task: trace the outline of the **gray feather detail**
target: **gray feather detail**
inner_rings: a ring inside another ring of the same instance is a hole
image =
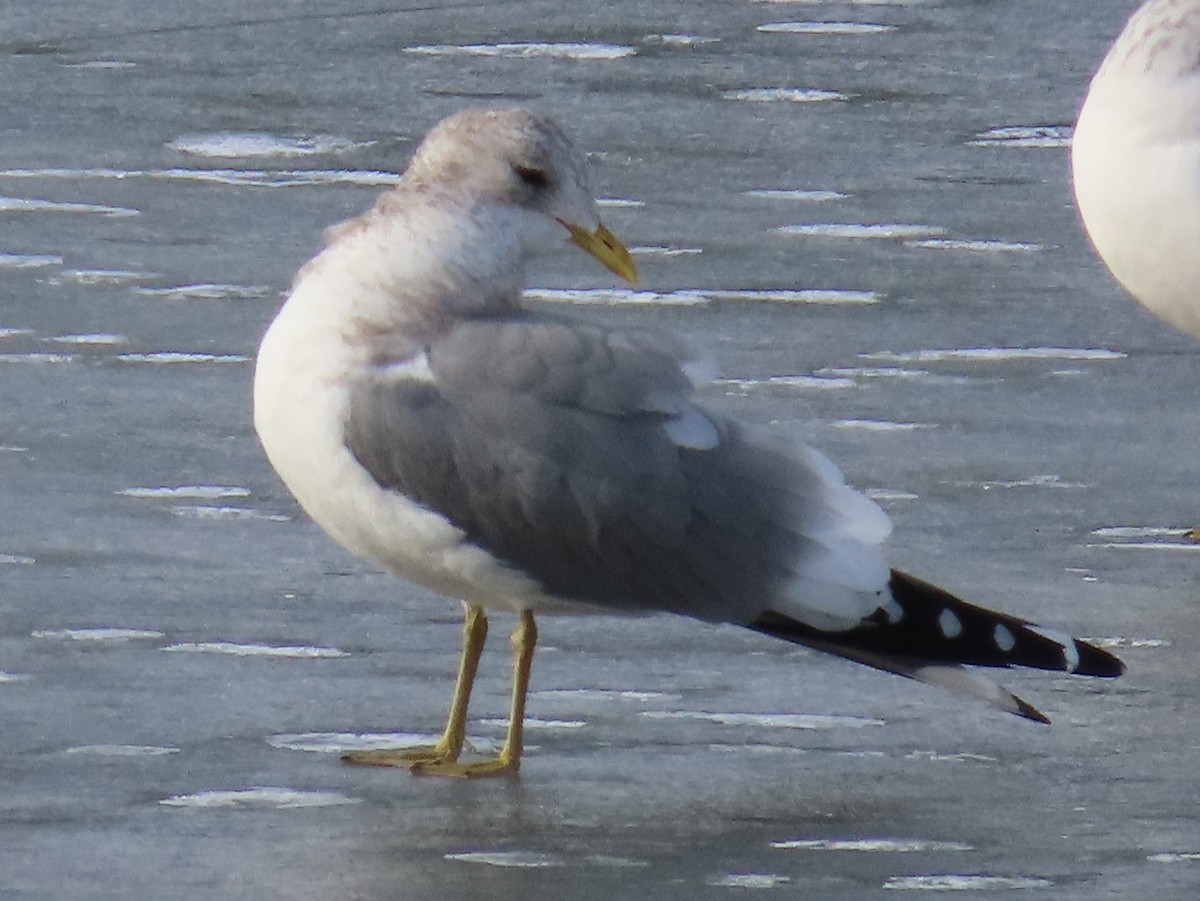
[[[509,316],[475,319],[461,323],[430,348],[430,361],[451,402],[459,402],[461,395],[483,389],[500,390],[546,402],[604,414],[619,415],[639,412],[677,414],[688,404],[694,386],[682,366],[691,361],[692,351],[686,344],[673,336],[652,332],[637,333],[617,332],[548,316],[520,313]]]
[[[821,476],[801,462],[788,443],[700,410],[691,401],[692,383],[682,366],[694,357],[682,342],[653,334],[613,332],[531,313],[463,323],[426,348],[434,382],[364,375],[354,387],[344,436],[349,449],[380,485],[402,493],[446,517],[480,547],[536,578],[550,594],[623,612],[669,611],[711,621],[751,622],[787,584],[813,548],[810,535],[831,517]],[[665,425],[701,415],[713,435],[680,444]]]

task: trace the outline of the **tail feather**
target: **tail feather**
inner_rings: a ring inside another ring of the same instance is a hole
[[[962,664],[996,667],[1020,666],[1108,678],[1119,676],[1126,667],[1117,657],[1095,646],[1012,616],[971,605],[940,588],[893,569],[889,585],[894,605],[886,605],[859,626],[844,632],[824,631],[784,615],[768,611],[748,626],[756,631],[859,662],[872,667],[945,688],[957,694],[979,698],[1002,710],[1039,722],[1050,722],[1039,710],[978,673],[965,669]]]
[[[1074,674],[1109,678],[1121,675],[1125,668],[1120,660],[1108,652],[1063,633],[1041,627],[1023,619],[967,603],[943,589],[897,570],[892,570],[889,587],[903,614],[897,621],[885,623],[862,637],[879,650],[899,652],[909,656],[986,666],[1008,667],[1017,666],[1069,672]]]

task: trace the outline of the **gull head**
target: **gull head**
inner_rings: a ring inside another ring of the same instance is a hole
[[[586,159],[555,120],[523,108],[469,109],[448,117],[434,127],[419,146],[404,176],[407,184],[463,194],[474,203],[493,204],[514,212],[523,231],[536,243],[545,233],[563,234],[629,283],[637,280],[636,266],[625,246],[600,222]]]

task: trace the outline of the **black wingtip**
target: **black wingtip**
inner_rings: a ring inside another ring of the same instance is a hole
[[[1115,678],[1124,674],[1127,668],[1124,662],[1115,655],[1087,642],[1076,640],[1075,646],[1079,656],[1078,666],[1072,671],[1076,674],[1104,678]]]
[[[941,588],[898,570],[892,570],[889,586],[893,597],[904,610],[904,618],[887,630],[897,640],[903,639],[913,648],[920,648],[921,656],[987,666],[1021,666],[1105,678],[1116,678],[1125,671],[1124,663],[1112,653],[1055,629],[1046,628],[1011,615],[970,604]],[[948,616],[959,632],[952,638],[947,636],[941,622],[941,616]]]

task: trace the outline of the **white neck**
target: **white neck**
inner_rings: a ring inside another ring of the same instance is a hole
[[[421,203],[412,203],[414,189],[403,188],[382,198],[373,209],[332,229],[328,246],[299,273],[287,306],[304,308],[306,315],[321,319],[323,328],[334,327],[347,341],[356,342],[403,328],[420,333],[441,328],[447,321],[516,308],[524,280],[524,259],[533,244],[542,243],[552,223],[515,207],[424,191]]]

